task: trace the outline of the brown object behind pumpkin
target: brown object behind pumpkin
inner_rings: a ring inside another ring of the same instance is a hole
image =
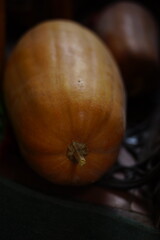
[[[111,5],[103,9],[97,16],[92,23],[92,27],[97,33],[104,41],[110,49],[118,63],[120,67],[124,80],[126,86],[127,92],[129,96],[133,96],[138,95],[142,93],[150,91],[156,87],[159,60],[158,51],[159,53],[158,44],[158,27],[156,22],[154,18],[148,10],[138,4],[130,2],[120,2]]]

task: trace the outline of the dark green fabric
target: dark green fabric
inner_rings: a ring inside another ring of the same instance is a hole
[[[156,230],[142,225],[138,223],[122,217],[117,214],[109,208],[69,201],[47,196],[29,189],[5,179],[0,179],[0,240],[68,240],[99,240],[103,239],[110,240],[160,240],[160,233]]]

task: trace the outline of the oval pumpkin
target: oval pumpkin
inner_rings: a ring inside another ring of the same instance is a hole
[[[98,38],[88,30],[74,22],[57,20],[43,23],[29,31],[19,42],[10,57],[6,70],[4,84],[4,97],[7,109],[22,153],[25,158],[32,168],[36,170],[39,174],[54,183],[80,185],[91,183],[100,178],[115,161],[117,157],[124,132],[125,124],[125,97],[124,90],[120,75],[116,65],[110,53]]]
[[[92,24],[92,27],[96,33],[100,36],[109,48],[113,54],[120,68],[125,84],[127,92],[129,96],[135,96],[147,92],[156,87],[157,81],[157,76],[159,65],[159,36],[158,25],[150,12],[139,4],[130,2],[117,2],[119,3],[114,3],[107,7],[102,10]]]

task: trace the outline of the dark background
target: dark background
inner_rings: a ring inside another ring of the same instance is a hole
[[[6,9],[7,15],[6,19],[7,29],[7,39],[11,41],[18,38],[26,31],[30,28],[38,23],[48,19],[65,18],[72,19],[83,23],[84,19],[85,19],[89,16],[95,12],[100,11],[104,7],[111,3],[119,1],[95,0],[57,0],[59,1],[51,0],[6,0]],[[152,0],[148,1],[140,0],[142,1],[131,1],[133,2],[137,2],[149,9],[160,23],[160,9],[157,2]]]

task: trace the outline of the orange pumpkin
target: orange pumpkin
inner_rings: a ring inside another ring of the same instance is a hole
[[[2,66],[4,52],[4,14],[5,16],[4,9],[4,1],[2,0],[0,0],[0,73],[2,69]]]
[[[156,86],[158,69],[159,67],[159,52],[158,45],[159,47],[158,27],[156,22],[154,18],[148,10],[138,4],[129,2],[119,2],[110,5],[102,10],[96,18],[92,24],[92,27],[96,33],[100,36],[109,48],[113,54],[116,60],[119,65],[126,86],[127,92],[130,96],[134,96],[150,91]]]
[[[6,68],[4,84],[4,97],[9,116],[11,120],[19,145],[21,152],[29,164],[34,169],[42,176],[55,183],[62,184],[81,185],[91,183],[100,178],[116,160],[124,132],[125,126],[125,97],[124,90],[120,75],[115,62],[110,53],[99,39],[91,32],[85,28],[73,22],[57,20],[43,23],[29,31],[19,42],[12,53]]]

